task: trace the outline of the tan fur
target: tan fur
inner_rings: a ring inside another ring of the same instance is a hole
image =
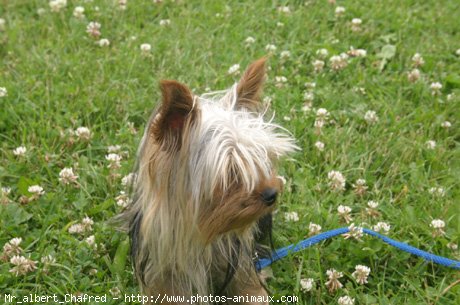
[[[263,57],[250,65],[244,74],[242,78],[237,87],[237,93],[238,97],[237,106],[246,108],[252,111],[258,110],[261,106],[259,100],[262,89],[263,83],[265,79],[265,67],[266,59],[267,58]]]
[[[238,258],[234,277],[222,293],[226,295],[243,293],[250,295],[266,295],[254,269],[252,258],[254,254],[256,223],[259,218],[273,211],[274,207],[263,201],[262,192],[268,188],[281,191],[281,183],[275,174],[277,159],[296,148],[292,138],[280,132],[280,126],[263,120],[263,114],[256,112],[260,107],[259,97],[265,73],[265,59],[261,59],[250,65],[239,83],[216,100],[194,96],[186,86],[175,81],[161,81],[162,104],[151,116],[138,152],[138,167],[133,204],[124,214],[130,224],[130,230],[134,248],[133,256],[137,274],[143,293],[149,295],[167,294],[185,296],[214,294],[224,284],[228,266]]]

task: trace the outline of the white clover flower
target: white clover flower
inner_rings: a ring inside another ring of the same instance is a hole
[[[16,247],[20,247],[19,246],[22,241],[22,238],[18,237],[14,238],[12,238],[8,243],[12,246]]]
[[[122,159],[122,156],[118,154],[112,153],[109,154],[105,156],[106,160],[108,160],[110,164],[109,163],[108,168],[112,169],[116,169],[121,167],[121,165],[120,163]]]
[[[342,54],[333,56],[329,59],[331,68],[335,71],[338,71],[344,69],[348,64],[348,60],[349,56],[345,53],[340,53]]]
[[[451,93],[446,96],[446,100],[449,102],[453,100],[455,100],[453,99],[457,96],[453,93]]]
[[[453,242],[449,242],[446,246],[450,249],[454,251],[457,251],[458,249],[458,244],[457,244]]]
[[[78,19],[82,19],[85,18],[84,11],[85,13],[85,11],[84,7],[80,6],[76,6],[74,9],[73,14],[74,17]]]
[[[278,6],[278,11],[283,13],[290,14],[291,12],[290,7],[288,6],[280,6],[279,8]]]
[[[342,173],[338,171],[333,170],[329,172],[328,173],[329,184],[332,190],[341,191],[345,190],[345,184],[346,180]]]
[[[433,237],[437,237],[445,235],[445,231],[444,230],[445,226],[445,222],[443,220],[439,219],[435,219],[431,221],[430,227],[434,228],[432,233]]]
[[[276,26],[282,28],[280,27],[284,27],[284,23],[280,22],[278,22],[277,21]]]
[[[82,219],[82,225],[88,230],[92,230],[91,226],[95,223],[94,222],[90,217],[87,216]]]
[[[425,62],[422,56],[420,55],[422,54],[416,53],[412,58],[412,62],[414,67],[421,67]]]
[[[314,279],[312,278],[304,278],[300,280],[300,286],[302,291],[304,292],[308,292],[312,290],[314,288],[315,284]]]
[[[337,208],[338,213],[342,215],[345,214],[349,213],[353,210],[348,206],[339,205],[338,210]]]
[[[363,228],[359,226],[355,226],[353,222],[348,228],[349,230],[349,232],[344,234],[343,235],[345,239],[353,238],[359,240],[363,235]]]
[[[351,27],[352,31],[360,31],[361,29],[362,20],[359,18],[353,18],[351,22]]]
[[[304,103],[301,109],[304,112],[308,112],[310,111],[312,107],[312,103],[308,101]]]
[[[256,39],[250,36],[246,38],[245,41],[246,45],[250,45],[254,43],[255,43]]]
[[[87,26],[86,31],[91,37],[95,38],[99,38],[101,34],[100,30],[101,28],[101,24],[97,22],[93,22],[92,20]]]
[[[426,148],[432,150],[436,148],[436,142],[433,140],[428,140],[425,144]]]
[[[460,48],[456,50],[455,54],[458,56],[460,56]]]
[[[420,70],[416,69],[411,70],[408,74],[408,79],[410,82],[414,83],[420,79],[421,74]]]
[[[284,76],[275,76],[275,86],[279,88],[283,87],[287,82],[289,80]]]
[[[337,211],[340,217],[344,218],[343,219],[347,224],[351,222],[352,220],[352,218],[350,214],[352,210],[351,207],[342,205],[339,205],[337,209]]]
[[[92,226],[94,223],[94,222],[90,217],[86,216],[86,217],[82,219],[81,223],[76,223],[69,227],[68,232],[71,234],[79,234],[92,231],[93,230]]]
[[[20,246],[21,242],[22,242],[22,238],[18,237],[20,238],[14,238],[12,239],[8,242],[4,244],[3,249],[3,257],[7,258],[15,255],[19,255],[23,250]]]
[[[75,131],[75,135],[81,140],[87,141],[90,140],[91,136],[91,131],[86,127],[78,127]]]
[[[52,0],[49,2],[49,6],[52,12],[59,12],[64,8],[65,8],[67,4],[67,0]]]
[[[297,212],[285,212],[284,217],[285,215],[285,220],[287,221],[291,221],[295,222],[299,221],[299,217]]]
[[[311,103],[314,99],[314,94],[315,93],[311,92],[308,91],[304,93],[303,98],[305,102],[309,102]]]
[[[445,196],[445,189],[441,187],[433,187],[429,189],[429,193],[436,196],[443,197]]]
[[[85,241],[92,249],[97,250],[97,245],[95,240],[95,236],[93,235],[90,236],[85,239]]]
[[[291,121],[291,117],[287,116],[285,116],[283,117],[284,121]]]
[[[13,150],[13,154],[16,156],[17,156],[21,157],[25,155],[27,151],[26,147],[22,146],[20,146],[18,147]]]
[[[265,50],[268,52],[272,53],[276,51],[277,49],[278,48],[274,45],[272,44],[268,44],[265,46]]]
[[[0,31],[4,31],[5,30],[5,26],[6,22],[5,19],[1,18],[0,19]]]
[[[116,153],[120,151],[121,147],[120,145],[109,145],[107,149],[108,153]]]
[[[104,38],[96,42],[97,45],[101,47],[108,47],[110,45],[110,41],[108,39]]]
[[[42,8],[38,8],[37,10],[37,14],[40,16],[45,14],[46,13],[46,9]]]
[[[316,50],[316,55],[321,59],[326,59],[329,54],[328,50],[324,48],[323,48]]]
[[[376,209],[379,205],[379,203],[375,201],[371,200],[367,202],[367,204],[369,208]]]
[[[140,49],[143,54],[145,55],[150,53],[151,51],[151,45],[147,43],[144,43],[140,45]]]
[[[326,275],[328,276],[328,281],[325,283],[330,293],[331,293],[338,289],[342,288],[343,285],[342,285],[338,279],[344,276],[342,272],[339,272],[334,269],[330,269],[326,271]]]
[[[368,188],[368,187],[366,184],[366,180],[362,179],[357,179],[354,185],[353,183],[352,186],[354,188],[354,192],[358,195],[362,195],[365,194]]]
[[[304,85],[306,88],[312,90],[316,88],[316,82],[306,82]]]
[[[339,305],[354,305],[355,303],[355,299],[348,296],[341,296],[343,297],[339,297],[337,302],[338,302]]]
[[[317,118],[326,119],[328,118],[330,114],[327,109],[323,108],[319,108],[316,112],[316,116]]]
[[[41,186],[37,185],[33,185],[28,187],[28,192],[31,193],[36,196],[41,196],[45,194],[45,192]]]
[[[7,89],[4,87],[0,87],[0,98],[5,97],[8,95]]]
[[[123,177],[121,181],[122,185],[125,186],[129,186],[135,183],[136,179],[137,179],[137,175],[134,173],[129,173],[129,174]]]
[[[430,85],[431,92],[433,96],[438,95],[441,93],[441,90],[443,86],[442,85],[440,82],[432,82]]]
[[[379,203],[375,201],[371,200],[367,202],[368,208],[366,210],[367,214],[372,217],[376,217],[380,216],[380,213],[376,210],[379,205]]]
[[[329,114],[329,112],[324,108],[319,108],[316,113],[316,118],[314,124],[315,128],[320,129],[328,122]]]
[[[364,95],[368,94],[366,93],[366,89],[363,87],[355,87],[354,86],[353,91],[359,93],[363,95]]]
[[[445,128],[446,129],[450,128],[452,125],[449,121],[445,121],[441,123],[441,127]]]
[[[384,222],[378,222],[374,227],[373,225],[373,230],[377,232],[382,232],[386,234],[390,231],[391,227],[388,223]]]
[[[433,219],[430,225],[430,227],[432,227],[436,229],[442,228],[441,229],[445,227],[445,222],[442,220],[438,219],[434,219],[434,221]]]
[[[159,25],[162,26],[169,26],[171,23],[170,19],[162,19],[161,21],[160,19]]]
[[[352,47],[350,47],[350,49],[347,53],[349,56],[354,57],[366,57],[367,55],[367,51],[363,49],[355,49]]]
[[[323,142],[319,141],[318,141],[314,144],[316,148],[320,151],[324,151],[325,145]]]
[[[115,198],[116,202],[117,205],[123,208],[125,208],[129,205],[130,201],[129,197],[124,191],[120,191],[120,194]]]
[[[119,9],[122,10],[126,10],[127,8],[127,0],[118,0]]]
[[[230,75],[236,75],[240,74],[240,66],[239,64],[235,64],[233,65],[229,68],[227,73]]]
[[[280,58],[283,60],[291,57],[291,52],[287,50],[283,50],[280,54]]]
[[[53,264],[57,261],[56,260],[52,255],[48,255],[41,257],[41,262],[44,264]]]
[[[78,177],[79,176],[75,175],[72,168],[65,168],[61,170],[59,174],[59,181],[66,185],[71,184],[69,183],[74,183],[77,181]]]
[[[309,236],[315,235],[320,233],[322,229],[322,227],[320,225],[313,223],[310,222],[309,227]]]
[[[13,256],[10,260],[10,263],[15,266],[13,268],[9,270],[9,272],[14,274],[15,276],[24,275],[36,269],[36,262],[24,257],[25,256],[21,256],[15,255],[17,256]]]
[[[318,130],[319,130],[326,124],[325,120],[321,119],[316,119],[314,123],[314,127]]]
[[[9,200],[8,196],[11,192],[11,188],[9,187],[1,187],[0,190],[0,205],[3,204],[7,204],[10,202],[10,198]]]
[[[375,124],[379,119],[375,111],[372,111],[370,110],[366,112],[364,116],[364,120],[369,124]]]
[[[315,60],[312,62],[313,68],[314,66],[314,71],[318,73],[322,71],[323,71],[325,64],[326,63],[322,60]]]
[[[43,268],[42,269],[45,273],[49,272],[49,270],[50,266],[56,262],[56,259],[51,255],[47,255],[42,257],[41,258],[41,263],[43,264]]]
[[[8,196],[11,192],[11,188],[9,187],[2,187],[0,190],[2,195]]]
[[[345,8],[341,6],[337,6],[335,9],[335,14],[337,17],[341,16],[345,13],[346,9]]]
[[[79,223],[71,225],[68,229],[68,232],[71,234],[79,234],[85,232],[85,227],[80,223]]]

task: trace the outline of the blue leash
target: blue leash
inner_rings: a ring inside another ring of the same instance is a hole
[[[255,262],[256,269],[259,270],[268,266],[272,263],[282,258],[286,257],[289,253],[293,253],[309,247],[322,241],[330,238],[339,235],[349,232],[349,228],[346,227],[342,228],[336,229],[322,233],[301,241],[299,243],[290,245],[276,250],[272,254],[272,258],[264,258],[260,259]],[[399,242],[371,230],[363,228],[363,232],[369,235],[380,238],[382,240],[386,243],[401,250],[423,258],[428,261],[433,262],[448,267],[456,269],[460,269],[460,261],[458,261],[435,255],[411,246],[405,243]]]

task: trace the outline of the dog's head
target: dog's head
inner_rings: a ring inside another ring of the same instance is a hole
[[[278,194],[281,190],[283,184],[276,175],[276,164],[278,159],[296,148],[293,139],[285,133],[281,127],[269,121],[264,121],[265,110],[259,98],[265,76],[265,58],[251,64],[238,83],[225,92],[196,96],[184,85],[175,81],[161,81],[162,102],[158,110],[153,114],[145,134],[141,156],[140,170],[148,171],[149,183],[149,189],[162,199],[161,205],[169,205],[165,207],[178,218],[188,218],[183,222],[191,225],[196,224],[203,241],[207,243],[228,232],[244,231],[262,216],[272,211]]]

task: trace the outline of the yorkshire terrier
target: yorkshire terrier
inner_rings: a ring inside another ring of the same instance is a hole
[[[176,81],[168,80],[161,81],[162,103],[151,115],[138,151],[137,178],[133,188],[133,202],[124,214],[129,227],[134,268],[143,293],[148,296],[164,295],[185,296],[197,295],[246,296],[244,303],[259,303],[250,297],[269,296],[254,267],[257,239],[264,235],[261,223],[271,223],[271,213],[274,209],[277,197],[282,188],[282,182],[276,174],[275,167],[279,159],[297,148],[292,137],[282,128],[271,121],[263,120],[267,109],[259,99],[265,76],[265,58],[261,58],[250,65],[239,82],[227,90],[196,96],[184,85]]]

